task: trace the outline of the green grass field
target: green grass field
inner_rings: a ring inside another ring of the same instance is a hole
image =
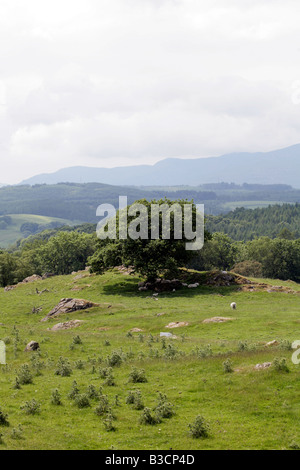
[[[299,399],[300,367],[291,362],[292,352],[279,346],[267,348],[264,343],[273,340],[300,340],[299,294],[237,291],[234,287],[185,289],[171,293],[159,294],[157,302],[146,292],[137,292],[138,278],[111,271],[102,276],[90,276],[74,281],[75,276],[56,277],[35,283],[20,286],[10,292],[0,292],[0,338],[7,341],[7,365],[0,366],[0,407],[8,416],[10,427],[0,426],[1,441],[0,449],[131,449],[164,450],[225,449],[287,449],[300,447],[300,403]],[[80,409],[67,396],[75,379],[82,394],[88,386],[103,387],[103,393],[108,396],[113,413],[117,418],[114,422],[115,432],[107,432],[102,417],[95,415],[97,400],[91,400],[90,408]],[[128,391],[140,389],[146,408],[155,408],[159,392],[166,394],[170,402],[174,405],[175,415],[155,425],[140,424],[141,413],[125,403]],[[40,360],[44,365],[39,376],[34,374],[33,384],[25,385],[19,390],[13,388],[18,369],[27,362],[32,369],[32,357],[37,353],[24,353],[25,345],[33,339],[40,343]],[[83,298],[101,304],[89,310],[61,316],[46,323],[39,322],[64,297]],[[104,386],[98,370],[106,366],[107,357],[116,350],[123,353],[123,363],[118,367],[113,367],[116,386]],[[193,422],[197,415],[202,415],[210,425],[209,438],[195,439],[189,435],[188,424]],[[253,369],[257,363],[273,362],[275,357],[285,357],[290,372],[277,371],[274,367],[259,371]],[[60,355],[70,361],[73,371],[70,377],[55,376],[56,365]],[[72,319],[83,320],[82,325],[76,329],[54,332],[47,330],[54,325]],[[148,383],[133,384],[128,381],[133,366],[145,370]],[[41,406],[39,415],[27,415],[20,407],[34,398]],[[204,325],[203,320],[215,316],[233,317],[234,321]],[[51,404],[51,392],[59,388],[63,404],[59,406]],[[188,326],[171,330],[166,329],[166,324],[177,321],[188,322]],[[158,334],[168,331],[174,333],[178,339],[168,339],[164,345]],[[224,373],[223,364],[229,357],[235,370],[231,373]],[[79,334],[83,343],[70,347],[73,338]],[[209,344],[213,353],[207,357],[201,357]],[[21,436],[13,432],[20,424],[23,430]],[[75,361],[83,361],[83,369],[76,369]],[[237,311],[229,309],[232,301],[237,302]],[[133,328],[142,329],[141,333],[127,334]],[[37,314],[32,313],[33,307],[41,307],[42,311]],[[35,288],[49,290],[38,296]],[[295,289],[295,283],[282,283]],[[19,342],[14,341],[18,329]],[[240,343],[248,345],[243,351]],[[73,291],[74,286],[83,290]]]
[[[30,214],[9,214],[12,220],[12,224],[5,229],[0,231],[0,247],[7,248],[18,240],[24,238],[24,234],[20,230],[22,225],[25,223],[35,223],[43,226],[47,226],[52,222],[58,222],[64,225],[75,225],[75,223],[69,220],[51,217],[42,216]]]
[[[246,209],[266,208],[267,207],[271,205],[275,205],[279,204],[282,205],[283,203],[279,201],[259,201],[251,200],[249,201],[241,201],[225,202],[223,205],[225,208],[231,211],[235,210],[236,208],[243,207]]]

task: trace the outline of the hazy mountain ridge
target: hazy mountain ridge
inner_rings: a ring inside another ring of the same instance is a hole
[[[300,143],[290,147],[269,152],[247,153],[237,153],[227,154],[217,157],[189,159],[171,158],[164,159],[153,165],[137,165],[124,167],[106,168],[93,168],[81,166],[62,169],[50,174],[41,174],[25,180],[20,184],[54,184],[62,182],[71,182],[82,183],[99,182],[114,185],[132,185],[136,186],[147,185],[164,185],[168,186],[177,185],[187,185],[196,186],[202,184],[214,182],[233,182],[237,184],[249,183],[262,184],[287,184],[300,189]]]

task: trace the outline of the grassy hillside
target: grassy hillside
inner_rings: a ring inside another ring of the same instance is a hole
[[[201,287],[160,294],[157,301],[147,292],[138,292],[137,278],[113,271],[101,276],[90,275],[57,277],[18,287],[12,291],[0,293],[0,338],[7,338],[7,366],[0,366],[0,406],[8,415],[10,427],[0,427],[0,431],[3,435],[0,449],[212,449],[285,449],[300,446],[299,367],[291,362],[291,352],[282,346],[266,347],[265,343],[275,339],[293,341],[299,339],[299,294],[259,292],[245,292],[233,287]],[[91,407],[80,410],[67,396],[75,379],[82,394],[90,384],[98,389],[102,385],[116,419],[113,423],[117,431],[107,433],[102,418],[94,413],[98,400],[90,399]],[[175,415],[156,425],[143,425],[139,421],[142,412],[125,403],[128,391],[140,389],[145,407],[154,408],[159,392],[167,395],[169,401],[174,405]],[[46,323],[40,323],[41,319],[64,297],[77,297],[96,302],[100,305],[89,310],[61,316]],[[19,390],[13,389],[17,369],[26,363],[35,371],[39,362],[43,363],[40,376],[34,373],[33,384],[25,385]],[[104,379],[100,378],[99,369],[107,367],[107,357],[111,357],[116,350],[124,359],[119,367],[113,367],[116,386],[103,385]],[[206,439],[194,439],[188,435],[188,425],[200,414],[210,423],[210,436]],[[290,372],[278,372],[274,367],[264,370],[254,370],[256,364],[270,361],[285,356]],[[70,377],[55,376],[56,365],[61,355],[70,361],[73,371]],[[76,329],[56,332],[47,330],[54,325],[72,319],[83,320],[82,325]],[[129,375],[133,366],[144,369],[148,382],[135,384],[129,382]],[[40,414],[27,415],[20,407],[34,398],[41,406]],[[41,349],[40,357],[32,360],[36,353],[23,353],[25,345],[31,340],[39,341]],[[206,324],[202,320],[216,316],[233,317],[234,321]],[[59,389],[62,399],[62,407],[51,404],[52,389]],[[223,372],[223,364],[229,357],[235,370],[232,374]],[[167,339],[165,344],[159,337],[161,331],[176,334],[177,339]],[[165,326],[176,321],[188,322],[187,326],[170,330]],[[11,431],[20,425],[23,430],[21,437]],[[73,338],[79,334],[83,344],[74,344]],[[229,309],[232,301],[237,302],[237,311]],[[295,290],[295,283],[280,283]],[[42,307],[40,313],[32,313],[33,307]],[[134,328],[142,329],[139,333],[127,334]],[[36,288],[40,291],[47,289],[43,294],[36,294]]]
[[[13,214],[9,215],[11,222],[4,228],[0,230],[0,247],[6,248],[14,243],[18,240],[23,238],[26,236],[26,232],[21,232],[21,227],[25,224],[37,224],[42,227],[40,227],[40,231],[44,229],[49,228],[52,224],[71,225],[75,223],[69,220],[52,217],[41,216],[29,214]]]

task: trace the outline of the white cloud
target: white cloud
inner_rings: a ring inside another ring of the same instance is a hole
[[[296,0],[281,2],[277,0],[222,0],[102,0],[2,0],[0,7],[0,118],[2,181],[16,182],[34,174],[72,165],[83,164],[106,166],[154,162],[166,156],[205,156],[240,150],[246,151],[265,150],[291,145],[299,141],[300,107],[293,98],[296,92],[291,86],[300,79],[298,70],[300,39],[299,20],[300,6]]]

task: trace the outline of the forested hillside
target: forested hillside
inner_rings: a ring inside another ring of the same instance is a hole
[[[267,236],[271,238],[278,236],[285,238],[300,238],[300,203],[292,204],[274,205],[267,208],[248,210],[244,208],[239,208],[227,214],[213,217],[208,215],[206,227],[209,232],[222,232],[228,235],[235,240],[250,240],[260,236]]]

